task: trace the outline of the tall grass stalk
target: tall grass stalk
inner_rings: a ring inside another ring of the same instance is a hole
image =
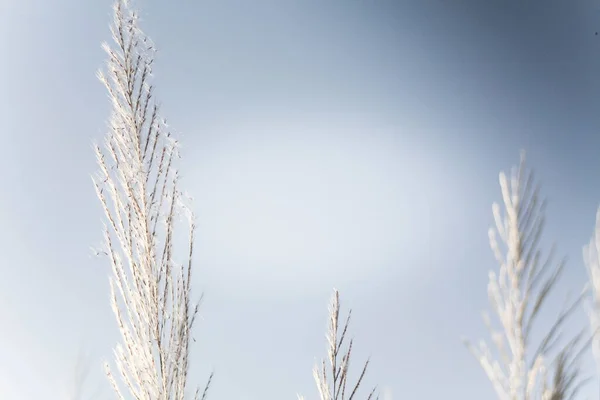
[[[592,300],[587,309],[592,333],[592,350],[597,366],[598,376],[600,376],[600,257],[600,207],[596,215],[596,219],[595,228],[589,243],[583,249],[583,255],[584,261],[588,274]]]
[[[115,0],[111,29],[114,45],[102,44],[108,56],[106,71],[97,74],[107,89],[112,108],[103,150],[95,145],[95,150],[100,171],[94,178],[94,184],[106,217],[104,236],[106,250],[112,269],[110,281],[111,303],[121,336],[114,352],[116,369],[106,364],[107,377],[119,399],[160,400],[184,400],[188,382],[188,372],[191,332],[198,310],[198,303],[191,302],[191,286],[193,247],[195,226],[193,214],[185,204],[178,186],[178,175],[174,162],[178,158],[177,143],[169,132],[165,120],[160,117],[159,108],[153,100],[153,87],[150,83],[155,50],[153,43],[138,27],[138,15],[128,0]],[[186,216],[188,241],[181,263],[177,262],[175,247],[175,233],[179,228],[177,223],[180,215]],[[202,393],[196,388],[195,398],[199,398]],[[201,396],[206,396],[207,384]]]
[[[368,369],[369,359],[364,363],[360,373],[355,383],[348,386],[349,380],[349,370],[350,362],[353,346],[353,339],[347,339],[347,333],[350,321],[351,314],[350,310],[343,326],[340,331],[340,307],[339,292],[334,290],[329,310],[329,322],[327,335],[328,345],[328,358],[315,366],[313,370],[313,376],[319,392],[320,400],[354,400],[359,388]],[[371,400],[375,394],[376,388],[373,388],[366,397],[367,400]],[[305,399],[301,396],[298,396],[300,400]]]
[[[498,271],[489,271],[488,293],[490,304],[500,323],[500,329],[493,328],[489,314],[484,313],[484,320],[490,332],[499,357],[495,358],[484,340],[477,347],[466,341],[467,346],[478,361],[490,380],[499,399],[506,400],[563,400],[573,398],[584,382],[580,378],[579,360],[585,345],[585,330],[563,341],[562,330],[568,318],[581,302],[583,293],[565,305],[553,323],[543,334],[541,340],[534,343],[531,333],[535,322],[547,299],[559,280],[565,264],[564,260],[557,264],[553,264],[554,247],[545,257],[539,248],[539,242],[544,226],[545,201],[540,200],[539,187],[534,181],[533,173],[526,168],[524,152],[522,153],[520,166],[512,170],[510,181],[504,173],[500,173],[499,179],[504,203],[504,212],[502,216],[499,204],[494,203],[492,208],[496,229],[489,229],[490,246],[499,265]],[[503,246],[498,243],[499,238]]]

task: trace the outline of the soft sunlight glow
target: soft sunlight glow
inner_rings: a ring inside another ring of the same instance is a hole
[[[269,133],[269,129],[262,129],[263,134],[243,136],[225,135],[200,157],[208,157],[197,166],[200,176],[190,180],[199,196],[199,230],[200,262],[207,268],[206,279],[217,279],[227,286],[243,286],[252,280],[268,285],[286,283],[286,290],[296,287],[305,289],[315,285],[354,281],[386,269],[401,270],[410,266],[396,264],[400,254],[424,251],[428,236],[430,199],[434,185],[427,166],[431,164],[417,142],[407,140],[398,135],[396,139],[373,128],[363,127],[338,133],[341,128],[317,129],[296,129],[297,134]]]

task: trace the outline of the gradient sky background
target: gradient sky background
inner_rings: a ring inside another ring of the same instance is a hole
[[[192,357],[194,381],[202,384],[214,366],[216,373],[209,399],[293,399],[297,393],[316,398],[311,369],[315,361],[325,356],[327,307],[332,287],[340,288],[343,306],[354,308],[355,367],[370,354],[373,360],[365,384],[378,384],[396,399],[494,399],[491,384],[459,338],[488,338],[479,313],[487,307],[487,272],[496,266],[487,242],[487,230],[492,223],[491,202],[501,200],[497,174],[518,162],[519,149],[524,148],[549,200],[546,239],[559,243],[559,253],[569,256],[568,268],[552,305],[560,305],[567,290],[578,290],[587,278],[580,251],[592,232],[600,194],[600,40],[600,3],[596,0],[410,1],[272,0],[142,1],[142,26],[160,48],[155,70],[158,100],[183,145],[183,185],[194,198],[199,222],[194,286],[206,293]],[[92,258],[89,247],[100,245],[102,213],[89,176],[97,170],[91,142],[101,140],[110,108],[105,91],[94,75],[106,60],[99,43],[109,39],[110,0],[0,0],[0,134],[2,138],[0,216],[0,398],[5,399],[64,399],[81,349],[89,354],[90,371],[86,394],[99,390],[97,399],[113,399],[100,368],[118,337],[108,300],[108,260]],[[596,380],[586,393],[597,398]],[[572,326],[586,322],[580,314]]]

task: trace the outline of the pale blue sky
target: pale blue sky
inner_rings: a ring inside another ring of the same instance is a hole
[[[325,355],[327,306],[332,287],[340,288],[343,304],[354,308],[355,364],[371,355],[372,362],[366,383],[390,388],[394,399],[493,399],[492,389],[475,360],[462,345],[459,337],[488,338],[479,314],[487,305],[487,271],[496,266],[487,242],[492,202],[500,199],[497,173],[518,162],[519,148],[525,148],[549,199],[547,241],[556,240],[570,262],[559,291],[577,290],[586,278],[580,250],[591,234],[600,197],[600,49],[600,4],[591,0],[417,1],[265,0],[143,1],[143,27],[160,49],[155,68],[157,91],[164,113],[182,141],[184,159],[181,165],[185,188],[194,198],[199,223],[194,288],[206,292],[192,357],[194,377],[203,384],[212,366],[217,370],[209,399],[277,399],[316,396],[311,371],[314,361]],[[0,394],[3,399],[59,399],[74,373],[73,366],[80,347],[92,353],[89,391],[102,384],[101,400],[112,398],[99,367],[118,338],[108,300],[107,261],[90,257],[89,247],[100,244],[102,214],[89,177],[97,170],[91,144],[102,137],[109,111],[106,93],[94,75],[105,59],[99,44],[109,38],[110,0],[0,0],[0,134],[2,138],[0,216],[0,322]],[[588,391],[597,398],[596,381]]]

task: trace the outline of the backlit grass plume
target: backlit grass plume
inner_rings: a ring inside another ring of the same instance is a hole
[[[477,359],[491,382],[499,399],[506,400],[563,400],[573,398],[583,382],[579,379],[579,360],[584,341],[583,332],[566,341],[562,340],[562,329],[568,317],[580,303],[581,296],[564,307],[553,324],[544,332],[540,341],[534,343],[531,333],[535,322],[549,295],[556,285],[565,265],[564,261],[553,266],[552,259],[553,251],[543,257],[538,245],[543,230],[545,202],[539,199],[539,186],[534,183],[533,174],[526,169],[524,152],[518,168],[514,168],[509,181],[504,173],[500,173],[500,183],[504,204],[504,215],[501,215],[500,206],[494,203],[492,208],[497,230],[489,230],[490,244],[499,265],[499,272],[489,271],[488,295],[492,309],[496,314],[500,323],[500,330],[493,328],[488,313],[484,314],[484,320],[489,329],[500,359],[495,359],[484,340],[477,347],[467,342],[468,347]],[[550,379],[550,369],[554,369],[553,379]],[[504,246],[499,245],[498,238]]]
[[[117,0],[114,5],[114,17],[111,29],[115,45],[102,44],[108,55],[106,71],[97,74],[107,89],[112,108],[104,148],[95,147],[100,172],[94,179],[95,188],[104,210],[107,222],[104,232],[105,244],[112,271],[110,282],[112,307],[121,335],[121,341],[115,348],[115,369],[106,364],[107,375],[119,399],[158,400],[179,400],[184,398],[188,382],[188,359],[192,327],[198,310],[198,304],[193,304],[190,298],[194,233],[195,228],[193,214],[184,204],[178,185],[178,175],[173,162],[178,158],[177,143],[168,131],[166,123],[159,115],[159,109],[153,100],[153,88],[149,83],[155,50],[151,42],[138,27],[138,16],[127,0]],[[176,222],[181,214],[187,217],[188,244],[182,256],[183,264],[176,261],[175,242]],[[201,395],[196,389],[196,399]],[[201,397],[206,395],[207,385]]]
[[[599,374],[600,376],[600,260],[599,256],[600,252],[600,207],[596,215],[596,222],[594,232],[588,244],[583,249],[583,254],[584,262],[588,272],[592,298],[591,304],[589,304],[588,313],[593,336],[592,347],[594,358],[595,358]]]
[[[314,365],[313,374],[320,396],[320,400],[351,400],[356,399],[358,390],[366,373],[369,363],[369,359],[365,362],[355,383],[348,386],[349,382],[349,370],[350,362],[353,346],[353,339],[347,339],[347,332],[351,315],[351,309],[343,326],[340,331],[340,307],[339,292],[334,290],[329,310],[329,323],[327,336],[328,342],[328,356],[327,363],[324,359],[320,365]],[[373,388],[366,397],[367,400],[371,400],[375,393],[376,388]],[[298,396],[300,400],[304,400],[302,396]],[[344,350],[344,343],[348,343]]]

